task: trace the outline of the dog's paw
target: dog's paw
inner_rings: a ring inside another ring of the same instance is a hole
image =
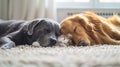
[[[0,48],[3,49],[9,49],[13,47],[15,47],[15,43],[11,42],[13,43],[7,43],[1,46]]]
[[[58,38],[57,45],[60,46],[66,47],[64,46],[70,46],[71,44],[72,43],[70,38],[62,35],[59,37]]]

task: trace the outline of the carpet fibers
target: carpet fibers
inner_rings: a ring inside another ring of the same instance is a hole
[[[4,49],[6,50],[0,49],[0,67],[120,67],[120,47],[119,45],[115,46],[111,45],[104,45],[102,46],[95,46],[79,47],[57,47],[59,46],[53,47],[41,47],[25,46],[20,46],[10,49]]]

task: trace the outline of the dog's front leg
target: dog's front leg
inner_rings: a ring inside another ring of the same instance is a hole
[[[0,40],[0,48],[5,49],[9,49],[13,47],[15,47],[15,43],[12,41],[7,37],[2,37]]]

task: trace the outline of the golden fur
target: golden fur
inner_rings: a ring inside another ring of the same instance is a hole
[[[67,35],[70,34],[72,36],[71,39],[73,42],[74,43],[77,45],[90,45],[105,44],[111,44],[115,45],[120,44],[120,18],[116,15],[111,16],[113,17],[106,18],[99,16],[92,12],[85,12],[83,13],[78,14],[65,18],[61,23],[61,32],[63,35]]]

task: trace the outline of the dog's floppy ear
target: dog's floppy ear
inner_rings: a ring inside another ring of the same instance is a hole
[[[33,33],[33,31],[35,27],[40,21],[41,20],[35,20],[31,22],[30,22],[28,26],[27,27],[27,33],[28,35],[32,35]]]
[[[56,35],[59,36],[61,35],[60,29],[60,25],[58,24],[59,25],[55,25],[55,27]]]
[[[92,23],[90,23],[88,19],[86,17],[82,16],[83,17],[78,17],[79,24],[83,27],[84,27],[84,29],[89,31],[93,30],[93,26]]]

